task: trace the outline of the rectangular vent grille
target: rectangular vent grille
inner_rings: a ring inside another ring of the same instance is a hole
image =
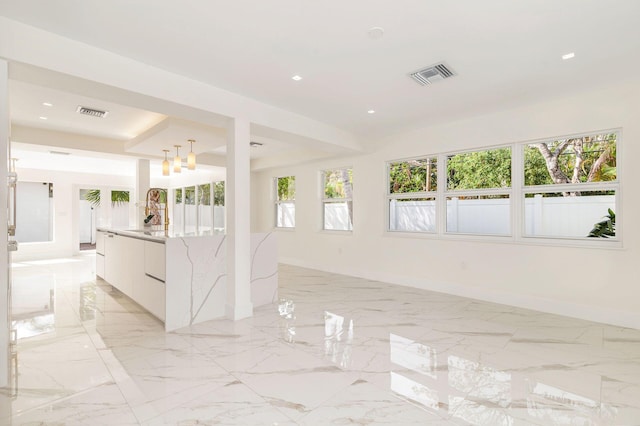
[[[457,75],[449,68],[443,63],[440,63],[417,71],[410,74],[410,77],[420,84],[423,85],[433,84],[434,83]]]
[[[81,114],[87,115],[100,118],[105,118],[109,112],[86,107],[82,106],[78,106],[77,110],[75,111]]]

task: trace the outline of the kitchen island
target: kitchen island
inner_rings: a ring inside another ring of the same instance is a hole
[[[205,321],[225,316],[226,294],[226,238],[223,234],[198,236],[167,233],[163,231],[121,230],[98,227],[96,242],[96,275],[103,279],[146,309],[165,324],[165,330],[169,331]],[[251,235],[251,301],[254,307],[277,302],[278,292],[277,256],[275,235],[271,233],[256,233]]]

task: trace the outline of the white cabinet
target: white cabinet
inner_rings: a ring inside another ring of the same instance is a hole
[[[135,294],[134,299],[141,305],[155,316],[163,321],[165,320],[166,288],[165,284],[166,274],[165,266],[166,250],[165,244],[157,243],[148,241],[144,241],[144,257],[143,261],[144,267],[144,279],[134,288]]]
[[[145,241],[144,253],[144,267],[145,273],[163,282],[166,280],[166,269],[165,271],[166,264],[165,260],[166,252],[165,245],[160,243]]]
[[[118,251],[116,254],[117,260],[118,270],[116,274],[118,283],[112,284],[129,297],[134,297],[134,286],[143,280],[144,274],[144,245],[145,241],[138,239],[115,235],[115,244]]]
[[[107,233],[103,231],[96,231],[96,253],[104,256],[105,252],[104,247],[104,240]]]
[[[145,275],[143,281],[139,283],[136,283],[134,300],[162,321],[166,320],[165,319],[166,287],[164,282],[157,279],[149,275]]]
[[[105,262],[104,255],[102,254],[96,253],[96,276],[97,276],[103,279],[105,278]]]
[[[123,293],[128,296],[158,318],[164,321],[166,316],[166,294],[165,277],[166,255],[165,244],[150,241],[106,232],[99,231],[97,239],[100,243],[102,254],[96,253],[96,274]]]
[[[106,232],[102,231],[96,231],[96,275],[101,278],[105,280],[105,260],[104,256],[105,252],[105,240]]]
[[[119,261],[118,257],[118,253],[116,245],[115,234],[107,233],[104,236],[104,274],[103,278],[110,284],[117,287],[118,275],[118,266]]]
[[[103,278],[110,284],[129,297],[133,297],[134,291],[134,283],[143,281],[144,277],[144,245],[145,241],[133,238],[107,233],[104,237],[104,256],[102,257],[104,266]],[[96,269],[98,271],[100,267],[101,256],[97,254]]]

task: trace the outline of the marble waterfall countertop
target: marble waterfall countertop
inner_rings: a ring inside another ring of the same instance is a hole
[[[155,228],[147,229],[125,229],[101,227],[96,227],[97,231],[101,231],[134,238],[163,243],[170,238],[197,237],[201,237],[219,235],[225,235],[218,233],[212,233],[211,231],[191,232],[175,232],[172,230],[165,232],[164,230]]]
[[[164,321],[166,332],[212,319],[224,317],[226,313],[227,288],[226,253],[226,234],[210,234],[193,235],[151,230],[114,229],[101,227],[99,231],[111,233],[119,236],[163,244],[164,267],[165,275],[162,292],[165,296],[163,314],[154,314]],[[250,273],[251,301],[254,307],[275,303],[278,299],[278,270],[276,236],[272,233],[251,233],[251,269]],[[151,282],[157,280],[157,276],[145,273],[144,281]],[[134,282],[133,299],[136,293]]]

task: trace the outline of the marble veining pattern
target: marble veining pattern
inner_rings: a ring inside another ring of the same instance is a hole
[[[254,307],[260,306],[276,302],[278,298],[278,280],[276,235],[272,233],[259,234],[255,233],[251,235],[251,247],[252,251],[251,260],[251,301]]]
[[[86,256],[49,262],[20,262],[14,271],[18,285],[29,286],[14,292],[15,319],[19,329],[17,388],[0,390],[0,425],[184,425],[207,424],[252,425],[620,425],[640,425],[640,330],[628,329],[333,274],[282,265],[278,269],[279,299],[255,309],[253,317],[237,322],[217,318],[166,332],[160,322],[131,300],[95,277],[93,257]],[[194,312],[198,306],[199,284],[211,270],[195,268],[199,257],[215,259],[194,245],[180,243],[193,262]],[[274,272],[254,262],[251,276],[258,280]],[[262,244],[254,242],[257,251],[267,247],[268,235]],[[45,310],[34,300],[50,301]],[[272,301],[273,292],[261,295]]]
[[[225,316],[226,312],[226,236],[222,235],[168,238],[165,242],[167,263],[166,270],[166,295],[167,299],[165,324],[168,331]],[[271,233],[251,234],[251,282],[252,302],[255,307],[273,303],[277,298],[277,252],[275,235]]]

